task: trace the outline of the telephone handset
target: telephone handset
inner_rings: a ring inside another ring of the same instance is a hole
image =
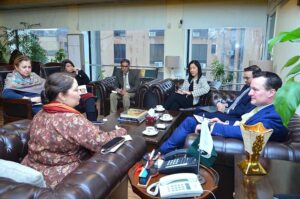
[[[187,149],[178,149],[180,150],[176,150],[169,153],[164,156],[164,161],[162,165],[159,169],[159,172],[162,173],[168,174],[177,173],[181,173],[185,172],[198,174],[198,163],[197,159],[193,157],[189,157],[187,153]]]
[[[169,160],[174,159],[179,157],[188,156],[187,151],[187,149],[178,149],[173,151],[172,151],[168,153],[164,156],[164,160]]]
[[[201,185],[196,174],[190,173],[180,173],[178,174],[174,174],[170,175],[160,178],[159,183],[159,189],[161,198],[174,198],[191,197],[200,196],[203,192],[202,186]]]

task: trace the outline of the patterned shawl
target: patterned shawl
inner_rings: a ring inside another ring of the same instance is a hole
[[[4,90],[5,89],[11,89],[26,92],[41,94],[41,91],[44,90],[44,86],[45,80],[36,74],[37,73],[31,72],[31,73],[29,77],[23,77],[20,73],[15,70],[13,72],[8,74],[5,80]]]
[[[82,114],[76,110],[75,109],[64,104],[56,101],[54,101],[50,103],[43,106],[43,110],[47,112],[48,113],[67,113]]]

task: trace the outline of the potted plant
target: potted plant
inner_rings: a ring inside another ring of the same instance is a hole
[[[55,62],[59,63],[63,61],[66,57],[66,55],[64,49],[59,49],[55,54],[55,58],[51,60],[51,62]]]
[[[46,50],[43,49],[40,45],[38,37],[34,34],[28,31],[25,30],[27,30],[40,25],[41,24],[31,24],[24,22],[20,22],[21,26],[23,26],[23,28],[19,29],[11,29],[7,27],[3,26],[0,26],[0,31],[1,51],[4,55],[9,56],[10,52],[11,52],[15,49],[17,49],[24,54],[30,57],[31,60],[35,61],[39,61],[44,63],[47,62]]]
[[[285,77],[287,81],[283,85],[277,92],[275,98],[274,103],[276,110],[279,114],[283,121],[283,123],[286,127],[290,120],[294,115],[300,103],[300,82],[296,80],[296,76],[300,74],[300,55],[297,55],[290,58],[282,68],[282,69],[289,69],[289,71]],[[300,42],[300,27],[288,32],[281,32],[275,37],[268,41],[269,52],[272,52],[274,45],[284,42]]]
[[[224,64],[220,63],[218,60],[214,60],[211,64],[211,74],[213,77],[213,81],[211,86],[217,89],[219,89],[221,87],[222,83],[224,80],[224,76],[225,72],[224,68]]]

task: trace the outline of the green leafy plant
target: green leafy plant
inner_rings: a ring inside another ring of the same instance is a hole
[[[20,22],[20,25],[23,26],[21,29],[11,29],[7,27],[4,26],[0,26],[0,39],[1,43],[0,47],[3,53],[7,55],[15,49],[19,49],[19,51],[26,55],[30,57],[31,60],[43,62],[43,63],[47,62],[46,50],[43,49],[40,44],[37,35],[36,35],[29,31],[27,30],[41,25],[39,24],[31,24],[24,22]]]
[[[59,49],[55,54],[55,58],[50,61],[53,62],[58,62],[59,63],[63,61],[66,57],[66,55],[64,49]]]
[[[290,69],[286,76],[286,83],[277,91],[274,102],[275,107],[277,111],[281,117],[285,126],[287,126],[289,121],[295,114],[296,110],[300,103],[300,83],[294,78],[300,74],[300,55],[297,55],[290,58],[282,68],[282,69]],[[269,52],[271,52],[274,46],[279,43],[286,42],[300,42],[300,27],[288,32],[280,32],[277,36],[273,38],[268,41]]]
[[[218,81],[222,82],[224,78],[225,71],[224,68],[224,64],[220,63],[218,60],[214,60],[211,64],[211,73],[214,79],[214,81]]]

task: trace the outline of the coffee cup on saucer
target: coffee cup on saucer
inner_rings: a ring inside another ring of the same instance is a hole
[[[152,132],[156,131],[156,128],[152,126],[148,126],[147,128],[146,126],[146,131],[148,132]]]
[[[156,105],[155,110],[158,111],[164,111],[165,110],[163,106],[161,105]]]
[[[162,119],[167,120],[171,119],[171,115],[169,114],[163,114],[162,117]]]

